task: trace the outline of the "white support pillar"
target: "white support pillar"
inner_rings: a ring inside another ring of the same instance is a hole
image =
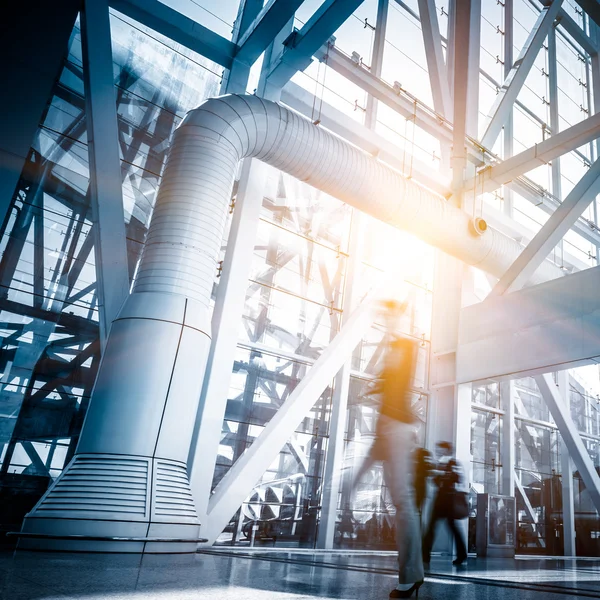
[[[515,460],[515,425],[514,421],[515,409],[515,397],[516,391],[514,387],[514,382],[510,380],[500,381],[500,396],[501,406],[504,411],[502,432],[501,449],[502,479],[502,495],[515,496],[515,480],[514,476]]]
[[[254,158],[244,161],[222,271],[217,291],[211,326],[212,339],[188,463],[192,491],[201,523],[205,523],[208,505],[226,408],[231,374],[235,356],[242,313],[248,285],[248,278],[254,252],[254,247],[267,174],[269,167]]]
[[[576,556],[575,533],[574,504],[573,471],[573,465],[568,448],[564,440],[561,435],[560,445],[561,461],[563,534],[564,544],[564,556]],[[558,373],[558,385],[560,393],[564,401],[565,407],[570,414],[570,407],[569,371],[565,370]]]
[[[96,237],[94,242],[101,344],[104,348],[111,324],[117,315],[129,293],[129,281],[122,192],[120,155],[114,81],[108,0],[85,0],[81,18],[82,44],[90,175],[90,193]]]
[[[454,445],[457,458],[463,468],[466,480],[462,485],[468,490],[471,462],[470,448],[471,426],[471,384],[456,385],[456,348],[458,336],[458,319],[461,308],[464,273],[465,268],[463,263],[441,252],[437,251],[434,280],[431,338],[430,396],[426,429],[426,447],[433,452],[438,441],[449,441]],[[436,539],[434,550],[452,554],[452,538],[441,529]],[[467,523],[461,522],[461,526],[465,528],[465,536]],[[425,514],[430,512],[426,507]]]
[[[323,492],[321,500],[322,507],[320,517],[316,547],[330,550],[333,546],[338,509],[337,505],[340,488],[346,482],[343,478],[342,466],[344,461],[348,398],[350,383],[350,374],[352,366],[351,355],[335,378],[332,402],[332,409],[326,459],[323,477]],[[360,264],[362,229],[362,214],[356,210],[353,215],[351,237],[349,247],[349,255],[343,293],[344,305],[344,311],[342,315],[342,326],[347,324],[354,308],[355,298],[355,282]]]
[[[350,385],[351,362],[352,354],[335,378],[329,436],[323,480],[323,492],[321,500],[321,511],[316,548],[332,549],[337,518],[337,506],[340,486],[346,484],[341,471],[344,460],[345,446],[344,442],[347,420],[348,397]],[[355,305],[354,283],[360,266],[362,228],[362,213],[356,210],[353,214],[349,247],[349,256],[343,292],[344,310],[342,317],[342,327],[348,322]],[[389,0],[379,0],[370,72],[379,77],[382,69]],[[368,94],[365,119],[365,127],[375,131],[377,118],[377,99]]]

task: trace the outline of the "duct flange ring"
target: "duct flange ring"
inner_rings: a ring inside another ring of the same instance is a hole
[[[483,235],[487,231],[488,227],[486,220],[480,217],[476,217],[470,221],[470,228],[472,233],[479,236]]]

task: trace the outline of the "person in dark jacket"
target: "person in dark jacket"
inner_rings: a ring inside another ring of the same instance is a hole
[[[422,517],[424,504],[427,494],[427,481],[433,468],[432,454],[424,448],[416,448],[414,455],[414,465],[415,469],[413,486],[415,491],[415,499],[416,507],[419,513],[420,522],[422,526]]]
[[[462,530],[458,527],[454,515],[454,507],[456,486],[461,482],[460,467],[457,461],[453,458],[454,450],[451,442],[439,442],[437,446],[437,455],[440,457],[434,472],[434,482],[438,489],[433,505],[433,509],[427,530],[423,540],[423,561],[426,567],[429,563],[437,524],[441,519],[446,521],[455,541],[457,557],[452,564],[460,567],[467,559],[467,549]]]

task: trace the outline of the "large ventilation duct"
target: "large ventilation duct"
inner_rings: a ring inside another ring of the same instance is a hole
[[[209,304],[236,168],[241,158],[255,157],[334,196],[375,217],[411,233],[434,246],[499,278],[522,251],[518,243],[492,229],[477,234],[469,215],[338,138],[283,107],[257,97],[232,95],[209,100],[188,114],[175,133],[133,291],[112,327],[76,454],[72,462],[26,518],[19,547],[78,550],[132,551],[195,551],[199,525],[189,487],[186,463],[209,344]],[[535,273],[535,281],[553,279],[562,272],[547,262]]]

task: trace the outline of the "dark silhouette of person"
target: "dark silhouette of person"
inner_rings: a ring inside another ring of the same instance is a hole
[[[433,466],[432,456],[430,452],[424,448],[416,448],[414,455],[414,459],[415,469],[413,486],[415,491],[415,502],[419,515],[422,526],[422,516],[424,504],[427,494],[427,481],[431,473]]]
[[[434,482],[438,489],[433,505],[433,509],[427,530],[423,540],[423,561],[426,565],[430,562],[431,552],[434,540],[435,532],[438,521],[445,520],[447,523],[456,545],[457,558],[453,561],[453,565],[458,566],[462,565],[467,559],[467,548],[463,533],[456,523],[454,516],[454,494],[457,484],[461,482],[460,467],[454,456],[453,445],[449,442],[439,442],[437,446],[437,453],[440,457],[434,472]]]

